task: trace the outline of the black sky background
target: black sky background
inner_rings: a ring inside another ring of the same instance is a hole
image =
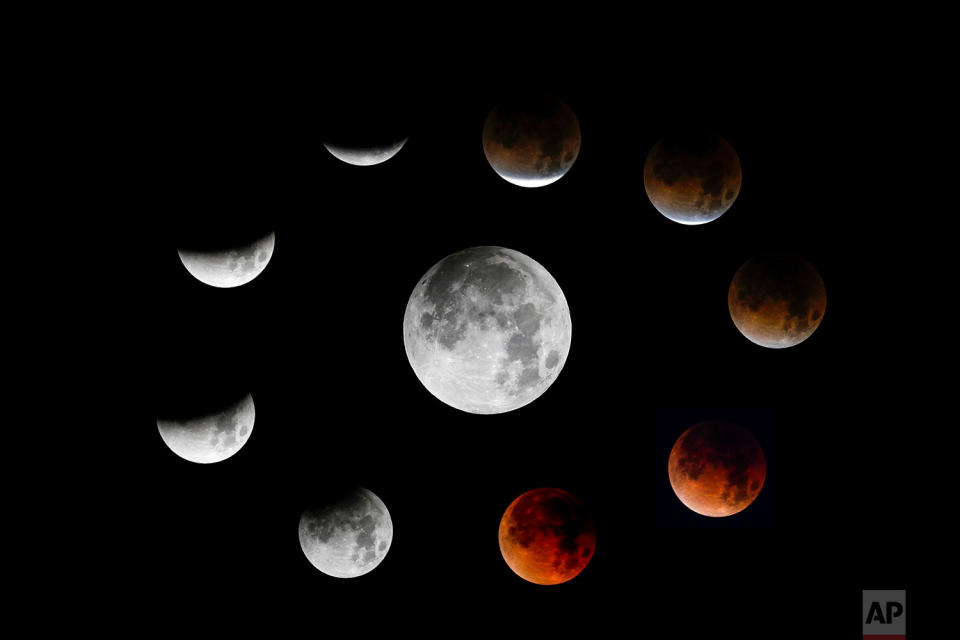
[[[109,521],[105,535],[112,585],[105,596],[125,615],[168,626],[306,631],[404,628],[434,636],[452,628],[594,634],[617,628],[671,628],[677,638],[712,632],[755,636],[790,627],[856,638],[862,588],[921,588],[920,522],[912,492],[916,384],[905,378],[898,348],[880,341],[890,327],[877,324],[891,252],[860,225],[864,205],[855,189],[864,123],[841,78],[759,62],[735,75],[690,81],[640,75],[627,63],[574,65],[560,73],[508,77],[494,66],[448,64],[442,71],[353,84],[297,82],[298,74],[218,63],[209,68],[163,60],[144,65],[145,80],[130,98],[136,169],[126,187],[140,259],[114,284],[127,425],[97,471]],[[453,251],[483,243],[508,247],[533,257],[555,276],[570,304],[574,336],[565,369],[542,397],[520,410],[494,416],[469,415],[438,402],[416,379],[405,358],[400,327],[408,295],[425,270]],[[687,426],[711,417],[727,417],[755,431],[768,457],[768,486],[744,513],[720,520],[701,518],[679,506],[665,475],[670,445]],[[571,172],[548,188],[522,189],[499,178],[488,165],[479,142],[484,118],[500,96],[532,84],[561,96],[578,115],[584,142]],[[515,496],[541,485],[568,489],[589,504],[597,520],[598,551],[582,574],[563,586],[537,587],[513,575],[500,556],[496,536],[500,516]],[[665,132],[684,125],[711,129],[730,141],[740,157],[744,178],[738,201],[720,220],[698,227],[678,226],[652,209],[642,185],[645,154]],[[732,325],[725,302],[730,279],[744,260],[766,251],[795,251],[811,262],[826,281],[828,300],[823,324],[803,345],[770,351],[749,342]],[[321,574],[304,559],[295,534],[302,507],[340,485],[365,485],[385,501],[395,525],[393,548],[380,566],[365,577],[341,581]],[[192,412],[248,390],[256,400],[256,427],[245,448],[224,463],[197,466],[172,455],[157,434],[156,416]],[[336,160],[320,146],[325,119],[349,98],[409,117],[411,138],[398,156],[381,165],[359,169]],[[277,248],[268,268],[249,285],[221,291],[196,282],[181,265],[176,247],[223,232],[232,238],[274,228]]]

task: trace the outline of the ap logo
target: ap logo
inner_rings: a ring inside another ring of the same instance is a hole
[[[906,601],[905,590],[863,590],[863,640],[896,640],[905,638],[906,622]]]

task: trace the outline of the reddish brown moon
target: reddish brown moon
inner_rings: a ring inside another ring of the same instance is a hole
[[[523,187],[541,187],[557,181],[572,167],[580,151],[581,135],[578,120],[570,107],[557,97],[545,95],[523,95],[514,97],[495,106],[486,119],[482,134],[483,149],[488,161],[495,172],[510,183]]]
[[[650,201],[659,212],[670,220],[686,225],[697,225],[716,220],[732,206],[740,191],[742,176],[739,159],[733,147],[722,138],[714,134],[687,133],[670,135],[660,140],[649,152],[644,169],[644,185]]]
[[[756,344],[770,348],[783,348],[796,345],[809,338],[820,325],[826,309],[826,292],[823,280],[815,268],[802,258],[785,255],[760,255],[746,262],[734,275],[728,291],[728,307],[733,322],[743,335]]]
[[[552,585],[569,581],[580,573],[587,565],[594,553],[596,545],[596,535],[592,517],[583,503],[569,492],[554,488],[540,488],[526,492],[512,502],[502,517],[499,528],[499,546],[506,564],[520,577],[535,584]]]
[[[766,462],[762,449],[754,436],[742,426],[722,421],[700,422],[689,428],[676,441],[669,456],[668,467],[669,478],[674,491],[683,504],[698,514],[714,517],[730,516],[747,508],[756,498],[762,489],[766,475]]]

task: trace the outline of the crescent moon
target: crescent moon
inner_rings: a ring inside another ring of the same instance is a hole
[[[328,143],[324,143],[324,147],[336,158],[348,164],[359,166],[370,166],[382,163],[390,159],[398,153],[409,138],[405,138],[394,144],[382,147],[368,148],[349,148],[342,146],[337,146]]]
[[[265,236],[246,245],[222,251],[207,252],[186,250],[179,250],[178,253],[184,266],[190,274],[203,283],[218,288],[231,288],[243,285],[253,280],[265,269],[273,254],[275,245],[275,232],[270,232]]]
[[[223,461],[237,453],[249,439],[253,429],[255,418],[255,409],[252,396],[248,393],[241,401],[217,413],[188,420],[157,420],[159,432],[166,445],[176,454],[182,458],[191,462],[205,464]]]

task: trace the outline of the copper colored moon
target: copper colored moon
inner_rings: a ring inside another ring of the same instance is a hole
[[[696,424],[685,431],[675,443],[669,457],[668,466],[669,478],[674,491],[683,504],[698,514],[714,517],[730,516],[743,510],[753,502],[763,487],[766,474],[766,463],[762,448],[750,432],[736,424],[720,421],[710,421]]]
[[[741,168],[738,156],[732,146],[719,136],[699,134],[667,136],[659,141],[649,152],[644,169],[644,183],[647,194],[655,208],[668,219],[687,225],[703,224],[717,219],[731,207],[739,194],[742,178]]]
[[[569,581],[581,572],[593,556],[597,544],[593,520],[583,503],[567,491],[553,488],[539,488],[524,493],[511,503],[502,517],[499,528],[499,546],[506,564],[520,577],[535,584],[552,585]]]
[[[735,274],[728,292],[728,306],[732,320],[743,335],[756,344],[770,348],[785,348],[801,343],[813,334],[822,321],[826,306],[826,292],[822,278],[814,267],[801,258],[793,256],[765,255],[749,259]]]
[[[524,187],[538,187],[550,184],[558,180],[571,168],[579,153],[581,138],[579,123],[574,113],[567,104],[558,98],[550,96],[519,97],[496,105],[485,121],[482,137],[484,152],[488,161],[497,174],[512,184]]]

